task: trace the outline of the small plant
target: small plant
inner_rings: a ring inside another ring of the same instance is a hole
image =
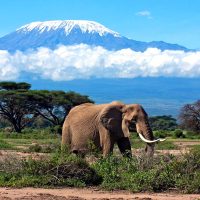
[[[183,130],[179,129],[177,129],[173,131],[173,137],[176,138],[185,138],[185,136],[183,132]]]
[[[39,144],[36,144],[29,146],[29,150],[28,148],[29,152],[42,152],[42,146],[39,145]]]

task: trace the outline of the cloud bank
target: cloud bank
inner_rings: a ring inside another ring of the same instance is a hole
[[[117,51],[109,51],[101,47],[93,47],[82,44],[81,45],[67,46],[61,46],[54,50],[46,48],[40,48],[35,51],[22,52],[18,51],[16,53],[12,54],[4,50],[0,50],[0,79],[1,81],[18,79],[22,74],[27,73],[36,78],[49,79],[56,81],[60,81],[78,79],[87,79],[92,77],[105,78],[123,78],[146,77],[156,77],[160,76],[171,77],[200,77],[200,51],[194,52],[172,51],[168,50],[164,51],[154,48],[150,48],[143,52],[136,52],[130,49],[124,49]]]

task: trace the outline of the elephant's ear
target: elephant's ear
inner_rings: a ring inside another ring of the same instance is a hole
[[[117,131],[121,130],[122,116],[122,110],[125,105],[123,104],[116,103],[112,104],[112,103],[110,104],[104,108],[100,114],[100,121],[104,127],[112,132],[112,131],[119,130]]]

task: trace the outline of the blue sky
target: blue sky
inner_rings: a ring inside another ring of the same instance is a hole
[[[172,43],[177,43],[185,46],[189,48],[200,48],[200,0],[97,0],[21,0],[0,0],[0,36],[2,36],[25,24],[35,21],[39,21],[63,19],[81,19],[97,21],[111,29],[120,33],[125,36],[136,40],[145,41],[161,40]]]

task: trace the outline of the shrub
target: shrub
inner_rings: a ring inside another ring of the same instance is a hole
[[[135,157],[131,159],[110,157],[108,158],[102,159],[93,164],[94,169],[103,177],[102,187],[108,189],[124,189],[129,190],[134,192],[149,191],[159,192],[174,189],[181,191],[185,193],[200,193],[200,152],[192,150],[191,152],[183,156],[178,158],[174,156],[164,156],[156,157],[150,160],[144,156],[140,157]]]
[[[173,137],[176,138],[185,138],[185,136],[183,132],[183,130],[179,129],[177,129],[173,131]]]
[[[169,136],[171,136],[171,132],[170,131],[162,130],[156,130],[158,131],[154,131],[154,135],[159,138],[165,138]]]
[[[61,158],[58,154],[53,157],[49,159],[35,160],[31,159],[25,160],[15,157],[8,157],[0,160],[0,186],[11,186],[15,187],[30,186],[38,187],[39,186],[63,186],[61,185],[70,186],[74,186],[78,187],[82,186],[99,184],[101,182],[101,178],[97,174],[94,169],[93,169],[84,161],[79,158],[76,158],[72,156],[68,156],[67,158]]]
[[[55,134],[60,134],[61,136],[62,132],[62,126],[60,125],[55,126],[49,127],[50,133]]]
[[[200,134],[197,133],[193,131],[185,131],[186,138],[193,139],[200,139]]]
[[[28,151],[31,152],[42,152],[42,146],[39,145],[39,144],[36,144],[29,146]]]
[[[33,145],[29,146],[28,151],[29,152],[33,152],[48,153],[54,153],[58,151],[61,147],[60,146],[60,142],[58,143],[50,143],[46,145],[41,145],[37,143]]]

